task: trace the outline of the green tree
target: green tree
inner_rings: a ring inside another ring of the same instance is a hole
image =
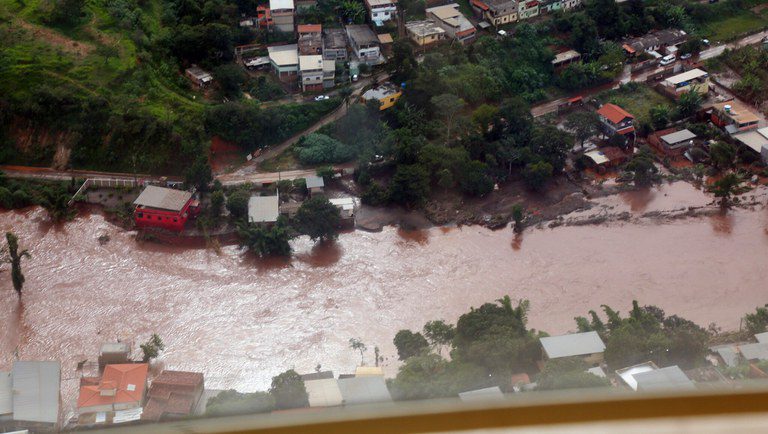
[[[238,98],[241,94],[241,89],[246,80],[247,76],[242,67],[236,64],[231,63],[222,65],[221,65],[213,69],[213,76],[222,96],[228,98]]]
[[[493,119],[499,111],[499,108],[495,106],[487,104],[482,104],[473,111],[472,116],[472,121],[481,133],[486,133]]]
[[[366,345],[363,343],[361,339],[357,338],[350,338],[349,341],[349,345],[351,349],[355,351],[359,351],[361,356],[361,365],[364,365],[364,354],[367,349]]]
[[[272,395],[264,392],[244,393],[240,393],[233,389],[226,390],[211,398],[207,401],[205,415],[209,417],[229,416],[238,415],[264,413],[269,413],[275,409],[275,401]]]
[[[494,185],[494,181],[487,173],[487,164],[476,160],[466,160],[461,166],[459,170],[459,184],[463,193],[473,196],[482,197],[493,191]]]
[[[590,138],[599,133],[600,120],[598,115],[592,111],[577,111],[569,115],[566,119],[565,126],[574,133],[575,137],[579,142],[580,146],[583,147],[585,140]]]
[[[272,378],[271,386],[269,392],[274,399],[275,407],[280,410],[308,407],[308,396],[303,379],[297,372],[292,369],[284,372]]]
[[[432,353],[425,353],[408,358],[401,366],[396,377],[391,383],[391,390],[394,399],[399,400],[425,399],[443,397],[454,397],[460,392],[491,386],[487,373],[484,368],[473,364],[455,360],[448,362],[439,355]]]
[[[186,184],[194,186],[200,191],[207,191],[210,183],[213,181],[212,170],[207,158],[201,156],[195,160],[195,161],[185,173],[185,178]]]
[[[3,262],[11,264],[11,274],[13,286],[18,295],[21,296],[21,294],[25,280],[22,270],[21,263],[22,258],[30,258],[31,256],[27,250],[23,250],[19,251],[18,238],[14,233],[8,232],[6,234],[7,245],[4,253]]]
[[[245,247],[250,251],[262,257],[271,256],[290,256],[292,251],[290,244],[290,240],[294,238],[295,234],[283,216],[280,216],[275,224],[271,226],[266,226],[242,222],[238,224],[237,231],[241,247]]]
[[[38,196],[38,204],[45,209],[50,219],[55,222],[60,222],[65,220],[69,220],[75,216],[76,212],[71,203],[71,196],[66,189],[59,185],[54,186],[48,186],[40,188]]]
[[[249,191],[241,188],[230,192],[227,196],[226,207],[232,216],[237,219],[246,219],[248,212],[248,203],[251,195]]]
[[[688,91],[681,94],[677,102],[677,108],[678,112],[681,117],[688,117],[692,116],[698,112],[701,107],[703,100],[702,95],[695,91]]]
[[[711,164],[718,170],[721,171],[733,167],[737,152],[736,148],[731,143],[720,141],[718,141],[711,144],[709,152]]]
[[[464,108],[466,104],[464,100],[452,94],[444,93],[431,98],[431,103],[439,114],[443,117],[444,126],[446,130],[445,139],[447,143],[451,138],[451,130],[455,121],[457,114]]]
[[[404,205],[408,207],[416,207],[422,205],[428,197],[430,192],[429,175],[426,170],[422,166],[414,164],[408,165],[399,165],[389,185],[389,191],[388,195],[390,200],[396,203]]]
[[[161,351],[165,349],[165,347],[163,342],[159,335],[153,333],[146,343],[140,345],[143,355],[142,362],[147,363],[151,360],[157,357]]]
[[[647,187],[653,183],[657,177],[658,169],[655,165],[650,153],[650,151],[642,150],[637,154],[636,154],[630,162],[626,165],[625,169],[633,174],[633,181],[636,186],[641,187]]]
[[[334,205],[324,196],[314,196],[304,202],[298,210],[295,216],[295,225],[300,234],[308,235],[313,241],[324,241],[336,239],[338,235],[339,226],[341,221],[340,212],[338,208]]]
[[[523,228],[524,210],[522,205],[518,203],[513,206],[512,211],[512,218],[514,222],[514,231],[518,233],[522,232]]]
[[[768,303],[764,307],[757,307],[754,313],[746,314],[744,318],[744,325],[747,333],[750,335],[761,333],[768,331]]]
[[[442,351],[442,347],[449,345],[452,341],[455,335],[455,327],[451,324],[446,323],[444,320],[434,320],[426,323],[423,328],[423,334],[426,339],[433,348],[437,348],[439,355]]]
[[[651,123],[655,129],[660,129],[665,127],[669,123],[670,117],[670,111],[668,106],[663,104],[655,106],[651,108],[649,113],[651,118]]]
[[[414,333],[409,330],[400,330],[395,336],[393,342],[397,349],[399,360],[405,360],[413,356],[422,354],[428,350],[429,344],[421,333]]]
[[[741,193],[742,188],[741,186],[742,182],[740,177],[734,173],[728,173],[713,183],[709,188],[709,192],[714,194],[715,197],[720,199],[720,204],[721,208],[726,209],[731,206],[733,196]]]
[[[545,161],[537,161],[526,165],[523,170],[522,173],[523,180],[530,189],[536,191],[541,191],[553,174],[553,166],[549,163]]]
[[[547,361],[544,368],[540,374],[537,384],[537,390],[556,390],[582,388],[606,387],[611,384],[606,378],[602,378],[585,371],[589,368],[583,360],[575,358],[565,358]]]
[[[210,198],[211,215],[216,219],[220,217],[223,210],[224,204],[226,199],[224,194],[222,190],[216,190],[211,193]]]

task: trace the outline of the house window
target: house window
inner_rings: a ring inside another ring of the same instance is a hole
[[[178,219],[176,218],[173,219],[174,222],[178,222]]]
[[[140,220],[141,219],[143,218],[143,213],[138,213],[137,216]]]

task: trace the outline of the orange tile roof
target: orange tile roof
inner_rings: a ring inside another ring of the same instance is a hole
[[[319,33],[323,30],[321,24],[306,24],[304,25],[298,25],[297,27],[297,31],[299,34],[308,33]]]
[[[145,386],[147,381],[148,369],[148,364],[113,364],[105,367],[101,380],[96,384],[92,381],[82,382],[77,403],[78,408],[136,402],[140,404],[143,399]],[[116,389],[114,396],[102,396],[100,391],[107,389]]]
[[[607,103],[602,106],[597,112],[615,124],[619,123],[626,118],[634,119],[634,116],[627,112],[623,109],[615,104]]]

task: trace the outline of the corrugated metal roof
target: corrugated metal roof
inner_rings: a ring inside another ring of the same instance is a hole
[[[324,187],[324,180],[322,177],[309,175],[305,179],[307,188],[315,188]]]
[[[10,414],[14,411],[13,410],[12,377],[10,372],[4,372],[0,371],[0,416]]]
[[[744,358],[748,360],[768,360],[768,344],[764,343],[755,343],[751,344],[741,345],[740,344],[739,349]]]
[[[670,77],[665,80],[671,84],[675,85],[695,79],[707,76],[708,74],[707,72],[697,68],[686,72]]]
[[[690,131],[686,129],[679,131],[660,137],[660,139],[668,144],[672,145],[678,143],[696,138],[696,135]]]
[[[605,350],[605,345],[595,330],[590,332],[571,334],[558,336],[541,338],[540,340],[545,352],[550,359],[564,357],[601,353]]]
[[[336,379],[321,379],[317,380],[305,381],[305,387],[308,395],[309,405],[311,407],[321,407],[340,406],[343,402],[341,391]]]
[[[768,332],[764,332],[764,333],[755,334],[755,338],[756,338],[758,342],[768,344]]]
[[[248,216],[249,222],[255,223],[276,222],[279,215],[279,200],[277,195],[273,196],[251,196],[248,205]]]
[[[339,379],[338,384],[345,405],[362,404],[380,402],[391,402],[392,399],[385,382],[384,378],[380,376],[364,376],[351,378]]]
[[[634,378],[637,383],[637,390],[642,391],[671,390],[693,390],[696,388],[694,384],[677,365],[650,371],[634,374]]]
[[[174,211],[181,211],[189,200],[192,198],[192,193],[188,191],[178,190],[150,185],[146,187],[134,202],[135,205],[151,208]]]
[[[60,389],[60,363],[55,361],[14,361],[12,373],[13,379],[13,411],[15,420],[56,424],[58,422]]]
[[[293,0],[270,0],[269,2],[269,6],[270,10],[293,9],[294,9],[294,4]]]
[[[459,393],[459,398],[464,402],[484,401],[495,400],[502,400],[504,396],[499,387],[495,386],[496,387],[492,387],[475,390]]]

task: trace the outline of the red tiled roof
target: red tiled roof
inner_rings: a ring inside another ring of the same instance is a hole
[[[95,382],[91,379],[81,379],[81,386],[77,404],[78,408],[136,402],[140,404],[143,399],[148,372],[148,364],[117,364],[106,366],[100,382]],[[114,396],[101,396],[101,390],[115,389]]]
[[[299,25],[297,26],[297,30],[298,34],[309,33],[319,33],[323,30],[321,24],[305,24],[303,25]]]
[[[634,119],[634,116],[627,112],[623,109],[615,104],[607,103],[602,106],[597,112],[615,124],[619,123],[625,119],[628,118]]]
[[[185,415],[189,414],[202,393],[204,380],[203,373],[179,371],[164,371],[153,380],[148,393],[148,401],[144,408],[142,415],[143,420],[159,421],[166,414]]]
[[[482,10],[486,11],[489,10],[489,6],[488,6],[483,2],[479,0],[472,0],[472,4],[481,9]]]
[[[622,45],[622,47],[625,51],[626,51],[631,54],[633,54],[636,52],[634,48],[633,48],[627,44]]]
[[[204,380],[203,374],[198,372],[179,371],[165,370],[152,381],[152,389],[157,385],[172,385],[191,386],[196,387],[202,384]],[[153,392],[150,389],[150,394]]]

